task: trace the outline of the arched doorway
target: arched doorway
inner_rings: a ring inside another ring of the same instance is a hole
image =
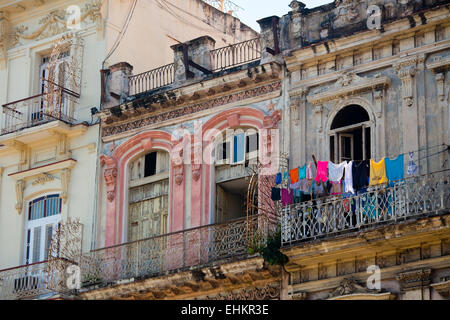
[[[127,237],[128,241],[134,241],[168,233],[168,211],[169,203],[168,199],[169,189],[169,153],[164,151],[153,151],[141,156],[130,163],[129,170],[129,187],[128,224]]]
[[[329,132],[330,156],[330,160],[336,163],[353,160],[363,160],[371,158],[372,136],[372,125],[368,112],[361,106],[354,104],[342,108],[334,117],[331,124]]]

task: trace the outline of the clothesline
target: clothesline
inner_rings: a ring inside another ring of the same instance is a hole
[[[339,164],[335,164],[330,161],[317,161],[313,154],[313,159],[316,166],[316,171],[315,178],[313,178],[312,165],[312,160],[302,166],[281,173],[277,173],[275,184],[287,187],[280,189],[275,186],[272,190],[272,200],[281,200],[284,206],[293,202],[294,193],[300,194],[300,196],[310,194],[312,198],[314,192],[335,195],[350,193],[354,194],[358,191],[368,187],[404,180],[405,172],[404,154],[409,154],[409,159],[406,173],[410,176],[414,175],[418,172],[419,166],[415,164],[412,152],[398,154],[393,160],[384,156],[378,163],[373,159],[358,161],[345,161]],[[448,150],[449,146],[445,144],[419,149],[416,152],[438,147],[445,147],[445,149],[434,153],[422,159],[440,154]]]

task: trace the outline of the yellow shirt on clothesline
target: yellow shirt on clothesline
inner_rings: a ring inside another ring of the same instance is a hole
[[[380,162],[376,163],[372,158],[370,161],[370,180],[369,184],[370,186],[387,183],[388,181],[387,174],[386,176],[385,158],[383,158]]]

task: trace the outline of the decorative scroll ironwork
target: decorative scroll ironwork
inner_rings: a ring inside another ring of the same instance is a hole
[[[225,47],[216,49],[210,52],[212,61],[213,69],[214,72],[220,71],[226,69],[247,63],[261,59],[261,43],[260,38],[253,39],[242,42]]]
[[[172,84],[174,81],[174,65],[173,63],[158,68],[135,75],[129,77],[130,95],[137,95],[137,94],[152,90]]]
[[[432,215],[450,211],[450,187],[449,171],[445,170],[421,176],[415,176],[390,184],[369,188],[367,192],[344,198],[343,196],[318,199],[285,207],[282,210],[282,245],[287,246],[297,242],[322,238],[384,224],[401,222],[411,218],[423,215]]]
[[[31,299],[54,295],[60,291],[58,286],[62,281],[64,274],[56,270],[49,272],[48,261],[44,261],[42,262],[20,266],[3,270],[0,270],[0,300],[8,300]],[[67,266],[68,262],[62,259],[58,259],[61,265]]]
[[[82,286],[105,285],[121,280],[135,278],[146,278],[201,267],[207,266],[214,262],[242,257],[246,257],[248,253],[248,245],[246,235],[248,219],[239,219],[228,223],[209,225],[154,237],[96,250],[83,255],[81,259],[81,268]],[[252,226],[258,225],[251,221]],[[257,215],[253,219],[258,219]]]

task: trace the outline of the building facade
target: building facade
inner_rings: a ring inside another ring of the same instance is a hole
[[[221,12],[201,1],[166,1],[160,6],[152,2],[134,1],[30,1],[0,1],[0,101],[2,105],[0,143],[0,249],[1,286],[2,298],[23,298],[22,294],[46,293],[44,279],[51,246],[58,226],[69,221],[77,221],[80,230],[78,251],[85,252],[105,245],[96,243],[96,232],[99,204],[97,186],[100,180],[100,151],[103,147],[99,135],[99,121],[92,115],[104,104],[116,105],[122,97],[115,94],[121,87],[106,70],[117,62],[127,60],[137,66],[135,70],[127,70],[126,77],[135,75],[132,90],[139,87],[139,72],[171,62],[170,46],[205,33],[209,34],[221,44],[226,45],[254,38],[257,33],[230,15]],[[140,41],[140,34],[146,34],[146,41]],[[101,95],[106,91],[101,89],[108,83],[107,95]],[[140,43],[138,51],[135,43]]]
[[[308,10],[300,1],[292,1],[287,15],[260,19],[261,32],[258,36],[244,27],[227,41],[199,33],[173,43],[161,41],[157,48],[168,53],[160,65],[152,65],[130,36],[128,44],[101,71],[100,106],[91,113],[98,121],[92,167],[78,165],[78,158],[54,161],[64,182],[64,172],[72,168],[96,169],[91,187],[93,211],[85,212],[82,251],[64,250],[80,242],[60,236],[61,249],[49,263],[60,279],[49,289],[63,298],[102,299],[358,299],[436,300],[449,298],[450,268],[449,189],[449,87],[450,18],[447,1],[338,1]],[[27,178],[35,186],[55,183],[48,171],[35,178],[33,165],[17,169],[17,163],[3,177],[3,185],[13,178],[17,195],[25,194]],[[71,263],[80,269],[79,287],[67,289],[65,270]],[[86,136],[81,125],[66,130],[71,140]],[[21,150],[17,140],[4,135],[5,149]],[[301,168],[307,171],[301,182],[307,186],[295,185],[294,176]],[[63,157],[66,145],[58,133],[57,155]],[[333,165],[345,163],[346,168],[337,179]],[[300,187],[302,191],[289,201],[289,194]],[[394,175],[385,163],[395,161]],[[84,188],[75,186],[72,192],[89,192]],[[67,207],[79,212],[78,202]],[[25,280],[25,290],[29,288],[34,280]],[[282,202],[275,192],[282,192]],[[137,23],[134,32],[143,28]]]

